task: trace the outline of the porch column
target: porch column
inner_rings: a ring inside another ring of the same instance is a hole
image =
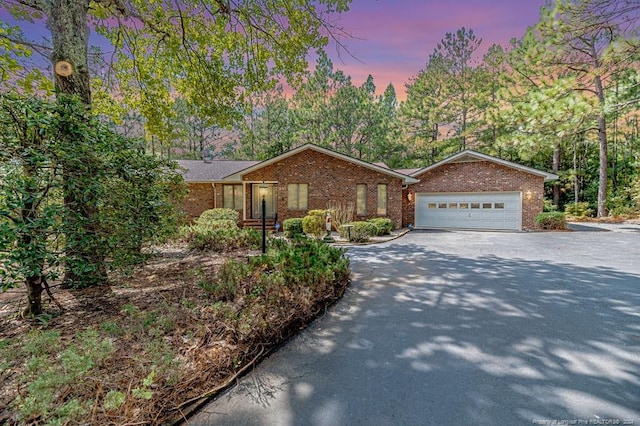
[[[246,209],[247,211],[246,204],[247,197],[246,190],[246,182],[243,181],[242,183],[243,187],[243,222],[247,220]]]

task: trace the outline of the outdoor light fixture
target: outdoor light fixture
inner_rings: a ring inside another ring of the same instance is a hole
[[[407,195],[407,198],[409,202],[413,201],[413,193],[409,192]]]
[[[259,192],[262,199],[261,201],[262,213],[262,254],[266,254],[266,202],[267,186],[263,180],[261,186],[260,184]]]
[[[532,198],[532,192],[529,190],[525,192],[525,197],[527,200],[531,200]]]

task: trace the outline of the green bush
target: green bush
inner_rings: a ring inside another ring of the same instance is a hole
[[[544,198],[543,203],[543,212],[550,212],[557,211],[557,206],[553,204],[553,201],[547,198]]]
[[[190,250],[209,250],[217,252],[221,252],[239,249],[254,249],[260,246],[261,236],[258,231],[248,228],[232,228],[226,227],[218,228],[200,225],[190,226],[189,232],[183,235],[187,242],[187,245]]]
[[[302,226],[304,234],[312,235],[316,237],[319,237],[323,235],[326,229],[325,227],[326,219],[326,212],[324,216],[317,214],[310,214],[304,217],[302,221]],[[315,211],[311,211],[308,213],[315,212],[320,212],[317,210]]]
[[[391,219],[387,218],[374,218],[367,221],[377,226],[377,233],[376,235],[380,236],[385,235],[389,235],[395,228],[395,224]]]
[[[579,202],[577,203],[568,203],[565,207],[565,213],[572,216],[581,218],[585,217],[592,216],[593,212],[589,207],[589,202]]]
[[[216,220],[204,221],[201,223],[196,223],[189,225],[182,226],[180,229],[180,237],[189,242],[196,240],[200,240],[203,238],[209,238],[208,235],[217,230],[232,232],[239,232],[240,230],[235,221],[226,219],[224,220]]]
[[[248,279],[250,270],[247,264],[233,259],[230,259],[223,264],[218,273],[216,279],[212,282],[208,282],[204,281],[199,283],[200,287],[209,292],[218,300],[223,301],[233,301],[235,297],[238,288],[244,281]]]
[[[60,96],[56,102],[43,101],[34,96],[22,97],[3,93],[0,97],[0,182],[0,290],[24,284],[29,302],[24,314],[36,316],[42,312],[42,292],[46,284],[63,274],[65,286],[78,288],[106,284],[108,270],[128,268],[146,259],[145,247],[174,236],[181,218],[178,207],[184,186],[176,164],[160,160],[140,149],[140,141],[128,138],[113,131],[112,123],[88,115],[85,106],[72,97]]]
[[[319,291],[319,295],[324,293],[325,289],[337,280],[347,280],[349,273],[349,260],[344,256],[345,250],[333,247],[313,239],[297,239],[271,253],[267,256],[254,257],[249,264],[256,271],[263,271],[262,275],[280,276],[280,278],[272,280],[273,283],[282,283],[290,289],[297,287],[307,287]],[[256,274],[251,274],[252,280]],[[269,289],[264,289],[268,295]],[[267,275],[264,271],[269,271]]]
[[[228,323],[232,323],[238,343],[259,341],[268,342],[281,341],[306,324],[309,320],[325,310],[327,305],[342,295],[346,286],[349,282],[349,260],[344,256],[345,250],[328,245],[314,239],[298,238],[291,240],[275,240],[265,255],[252,257],[247,262],[231,261],[220,269],[220,273],[211,284],[203,285],[217,300],[214,305],[217,312]]]
[[[370,237],[378,235],[378,227],[374,223],[361,221],[356,222],[352,222],[353,227],[350,232],[352,242],[365,242],[369,241]]]
[[[216,208],[204,211],[195,221],[196,223],[201,224],[207,224],[211,222],[223,220],[233,221],[237,225],[239,222],[239,214],[236,210],[225,208]]]
[[[544,212],[537,215],[535,219],[536,224],[542,229],[551,230],[563,230],[567,229],[567,225],[566,220],[565,213],[561,212]]]
[[[291,218],[283,221],[283,230],[285,237],[289,238],[293,238],[305,235],[304,234],[303,227],[303,218]]]

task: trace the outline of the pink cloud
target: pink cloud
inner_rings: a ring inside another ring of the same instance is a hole
[[[344,52],[339,56],[337,51],[329,49],[330,56],[334,61],[334,66],[352,76],[354,84],[361,84],[369,73],[373,75],[378,91],[383,91],[388,82],[392,82],[400,98],[404,99],[404,84],[421,69],[439,41],[449,32],[453,32],[462,27],[473,30],[477,37],[483,39],[480,54],[484,53],[493,44],[507,44],[510,38],[523,36],[527,27],[537,23],[539,16],[539,10],[545,0],[461,0],[435,1],[414,0],[386,1],[354,0],[350,11],[337,22],[355,38],[342,40],[356,60]]]

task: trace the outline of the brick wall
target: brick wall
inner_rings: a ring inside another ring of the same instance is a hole
[[[203,211],[214,208],[214,189],[211,183],[188,183],[188,193],[183,202],[183,209],[189,220],[191,220],[198,217]]]
[[[421,181],[403,190],[403,227],[411,223],[415,223],[415,193],[452,192],[482,192],[519,191],[523,193],[522,220],[522,229],[536,229],[535,216],[543,210],[544,179],[545,178],[487,161],[476,161],[445,164],[416,177]],[[527,199],[526,193],[531,193],[531,199]],[[410,193],[412,200],[408,200]]]
[[[363,220],[380,216],[376,214],[377,206],[377,184],[387,184],[387,216],[399,227],[402,221],[402,180],[313,150],[309,149],[257,170],[243,177],[243,181],[256,182],[266,181],[277,182],[277,206],[278,218],[280,222],[288,218],[305,216],[307,211],[293,210],[287,210],[287,184],[292,183],[309,183],[309,192],[308,209],[326,209],[329,201],[348,202],[356,203],[356,184],[367,184],[367,215],[354,217],[354,220]],[[247,190],[250,196],[250,185]],[[251,206],[247,206],[248,212]]]

